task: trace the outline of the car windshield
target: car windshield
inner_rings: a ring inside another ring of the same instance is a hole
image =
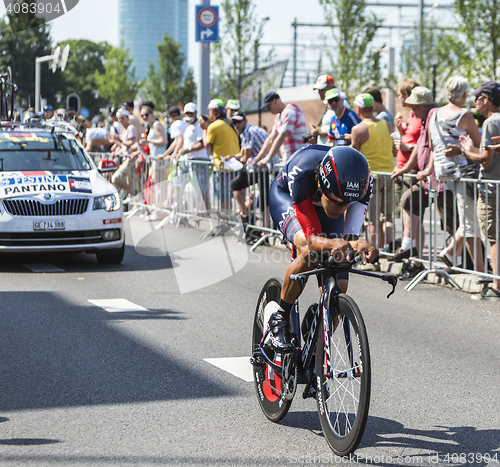
[[[48,171],[53,172],[86,171],[93,168],[75,139],[68,139],[64,134],[24,132],[0,132],[0,171]]]

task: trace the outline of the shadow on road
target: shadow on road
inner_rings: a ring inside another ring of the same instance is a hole
[[[22,265],[27,264],[33,264],[38,265],[49,264],[57,267],[67,272],[78,272],[82,273],[103,272],[122,272],[160,270],[169,269],[173,267],[171,259],[164,253],[161,255],[147,254],[148,258],[145,262],[143,255],[137,252],[135,247],[126,244],[124,260],[121,264],[112,265],[98,263],[95,254],[77,253],[2,253],[0,256],[0,273],[23,273],[30,274],[34,273]],[[152,250],[143,248],[139,252],[153,251]]]
[[[500,454],[497,450],[500,446],[500,429],[480,429],[470,426],[453,427],[449,426],[436,426],[431,430],[407,428],[402,424],[393,420],[370,416],[367,425],[364,437],[359,448],[378,447],[405,448],[400,452],[412,452],[408,449],[414,449],[420,452],[424,451],[428,453],[405,456],[404,464],[435,464],[439,463],[448,465],[465,464],[486,465],[485,458],[479,459],[474,456],[479,453],[483,456],[489,455],[492,460],[496,452],[498,462],[500,462]],[[382,462],[376,464],[378,465],[394,466],[394,462]],[[460,459],[460,453],[475,457],[473,458]]]
[[[183,319],[181,313],[168,310],[155,310],[151,313],[129,315],[125,313],[109,314],[97,307],[75,305],[50,292],[2,292],[0,296],[0,325],[3,329],[0,347],[0,411],[4,411],[103,404],[118,404],[135,402],[229,396],[235,394],[232,390],[198,370],[193,369],[193,361],[183,361],[179,355],[168,353],[164,348],[158,351],[122,332],[112,325],[114,320],[137,319]]]
[[[494,463],[491,465],[500,465],[500,429],[488,429],[484,430],[469,426],[454,427],[438,426],[431,430],[422,430],[407,428],[399,422],[379,417],[369,416],[364,436],[358,448],[357,463],[377,464],[377,466],[414,465],[444,464],[448,465],[467,464],[487,465],[485,459],[489,456]],[[301,412],[289,412],[280,424],[290,427],[306,430],[323,437],[317,411],[303,411]],[[375,463],[372,457],[364,457],[365,450],[374,447],[381,448],[385,447],[392,448],[389,452],[395,452],[394,448],[405,448],[396,452],[411,452],[411,448],[421,453],[413,455],[403,455],[401,464],[396,457],[392,457],[392,462],[385,462],[383,457],[379,456]],[[473,457],[465,460],[460,460],[460,453]],[[498,462],[494,462],[495,454]],[[475,455],[483,455],[481,459]]]
[[[61,443],[62,441],[54,439],[32,438],[14,438],[12,439],[0,439],[0,445],[21,446],[41,445]]]

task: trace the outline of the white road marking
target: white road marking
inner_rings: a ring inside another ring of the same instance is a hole
[[[117,299],[109,299],[87,300],[91,303],[97,306],[102,308],[106,311],[110,313],[138,312],[145,312],[150,311],[145,308],[130,301],[122,298]]]
[[[247,382],[253,382],[253,368],[250,362],[250,357],[246,356],[246,357],[217,358],[206,358],[203,360],[237,377],[242,379]]]
[[[45,273],[60,272],[64,272],[64,270],[49,263],[37,263],[35,264],[23,264],[22,266],[35,273]]]

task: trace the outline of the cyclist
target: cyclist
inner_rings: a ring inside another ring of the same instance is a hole
[[[378,258],[378,250],[365,240],[359,238],[359,233],[364,221],[371,192],[373,180],[365,157],[358,151],[348,146],[330,147],[318,145],[309,145],[295,152],[285,165],[271,186],[269,198],[271,217],[280,230],[295,247],[296,257],[287,269],[283,283],[279,304],[274,302],[271,316],[269,320],[270,331],[267,343],[275,352],[288,353],[293,351],[289,333],[289,318],[291,309],[301,290],[300,284],[289,279],[290,275],[312,270],[318,263],[319,254],[328,253],[335,256],[340,255],[342,261],[352,260],[355,251],[360,255],[364,264]],[[347,274],[339,274],[339,285],[344,293],[347,289]]]

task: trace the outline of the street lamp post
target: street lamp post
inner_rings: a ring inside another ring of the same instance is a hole
[[[69,53],[70,46],[66,45],[62,52],[59,46],[55,52],[51,55],[40,57],[36,57],[35,62],[35,111],[37,114],[40,112],[41,84],[41,63],[45,62],[52,61],[52,70],[54,73],[59,65],[62,71],[65,69]]]

